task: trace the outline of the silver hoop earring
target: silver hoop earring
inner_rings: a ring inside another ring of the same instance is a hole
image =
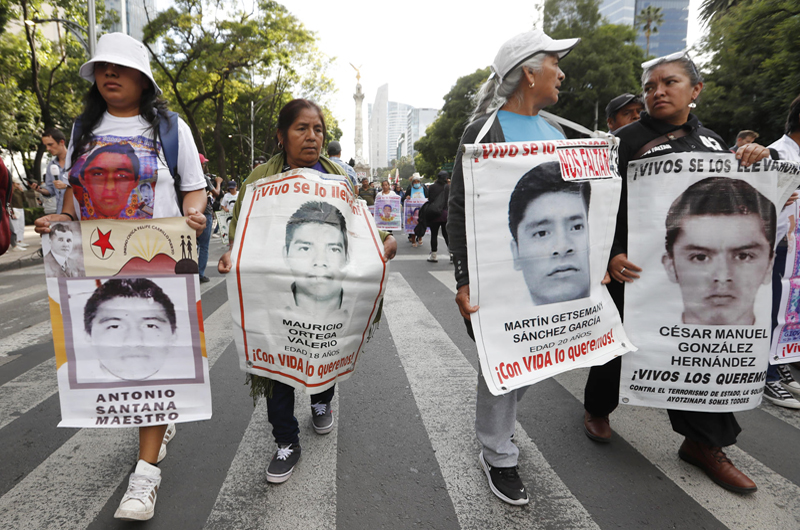
[[[692,102],[688,104],[688,107],[692,109],[696,108],[697,106],[697,105],[693,100]]]
[[[530,83],[529,88],[534,88],[535,84],[536,83],[531,82],[533,83]]]

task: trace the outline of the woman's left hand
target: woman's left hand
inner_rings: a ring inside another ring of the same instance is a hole
[[[602,285],[606,285],[610,284],[611,278],[610,274],[606,271],[603,279],[601,282]]]
[[[742,166],[747,167],[761,160],[770,156],[770,152],[768,148],[755,143],[752,143],[744,145],[737,150],[735,156],[737,160],[740,160]]]
[[[198,237],[202,234],[206,227],[206,218],[204,214],[193,207],[187,208],[185,217],[187,223],[191,228],[196,230],[196,234]]]
[[[391,234],[386,237],[384,241],[384,260],[387,262],[395,257],[397,249],[397,243],[395,238]]]

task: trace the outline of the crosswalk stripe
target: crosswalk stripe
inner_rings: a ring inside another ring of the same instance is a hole
[[[451,291],[455,294],[457,293],[456,282],[454,275],[452,271],[429,271],[429,273],[443,284]]]
[[[12,527],[16,529],[39,529],[47,527],[85,528],[103,507],[121,482],[128,478],[131,460],[138,450],[137,429],[81,429],[11,490],[0,499],[0,520],[13,523]],[[205,321],[206,341],[210,369],[232,340],[229,303],[225,302]],[[42,402],[56,391],[55,367],[53,363],[49,376],[53,383],[53,389],[45,396],[41,391],[33,396],[27,410]],[[35,368],[44,370],[45,362]]]
[[[30,345],[41,342],[50,338],[52,333],[51,323],[49,319],[48,320],[32,326],[6,337],[0,344],[0,356],[4,357],[11,353]]]
[[[5,271],[2,272],[3,277],[11,276],[28,275],[41,275],[42,278],[44,278],[44,267],[42,264],[38,264],[38,265]]]
[[[618,407],[611,418],[612,428],[676,484],[721,522],[730,528],[744,528],[775,529],[796,528],[800,515],[800,487],[774,472],[735,446],[727,447],[725,451],[737,467],[755,481],[759,488],[756,493],[744,496],[729,492],[716,485],[699,469],[680,460],[676,452],[683,438],[671,429],[666,410],[629,406]],[[559,375],[555,379],[582,403],[587,370],[577,370]]]
[[[520,464],[523,473],[536,471],[535,480],[525,481],[533,486],[529,492],[537,501],[537,506],[523,508],[510,506],[495,498],[478,463],[479,447],[473,430],[477,373],[401,275],[393,272],[385,299],[387,320],[432,445],[460,524],[461,528],[495,528],[501,520],[506,527],[533,528],[598,528],[587,512],[552,469],[520,424],[516,426],[515,441],[521,448]],[[552,515],[545,522],[537,515],[543,512]]]
[[[0,386],[0,428],[4,427],[17,417],[34,408],[56,392],[58,388],[56,376],[56,369],[55,358],[53,357]]]
[[[265,399],[261,399],[255,410],[204,528],[226,530],[231,528],[264,529],[293,528],[336,529],[336,482],[338,422],[330,433],[321,437],[313,431],[307,398],[298,391],[296,398],[296,414],[300,427],[301,457],[289,481],[279,485],[269,485],[266,480],[266,469],[276,448],[272,438]],[[338,410],[338,392],[331,403],[335,416]],[[248,402],[239,406],[249,406]]]
[[[38,294],[46,293],[47,287],[42,277],[42,283],[38,284],[22,289],[2,295],[0,295],[0,306],[1,306],[10,302],[15,302],[26,297]]]

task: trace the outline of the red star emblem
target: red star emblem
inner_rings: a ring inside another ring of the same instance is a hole
[[[106,250],[115,250],[110,241],[110,230],[104,234],[101,230],[98,229],[98,240],[92,243],[93,246],[98,246],[101,250],[102,255],[104,258]]]

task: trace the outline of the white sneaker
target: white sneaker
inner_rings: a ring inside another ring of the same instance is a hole
[[[25,249],[18,244],[11,249],[15,251],[23,252]]]
[[[129,520],[148,520],[153,517],[155,504],[157,499],[157,492],[161,482],[161,471],[158,467],[148,463],[143,460],[139,460],[135,470],[130,476],[128,489],[123,497],[114,517],[118,519]]]
[[[437,253],[435,252],[431,252],[428,259],[426,260],[429,262],[434,262],[434,263],[438,262],[437,255]]]
[[[18,242],[16,246],[21,248],[22,249],[27,249],[29,245],[24,243]]]
[[[778,381],[765,382],[763,398],[778,406],[794,409],[800,409],[800,401],[796,400],[790,393],[786,391]]]
[[[167,451],[167,445],[170,441],[175,436],[176,432],[176,424],[172,423],[168,425],[159,452],[157,463],[159,463],[166,457]]]
[[[800,397],[800,384],[794,378],[789,368],[788,364],[780,364],[775,366],[781,378],[781,386],[796,397]]]

